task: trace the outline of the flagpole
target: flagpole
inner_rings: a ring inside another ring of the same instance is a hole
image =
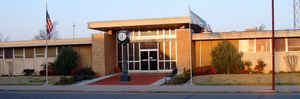
[[[190,13],[190,18],[189,27],[190,41],[190,85],[193,85],[193,81],[192,76],[193,78],[192,74],[193,75],[192,60],[192,35],[191,26],[191,22],[192,18]],[[188,5],[188,6],[189,10],[189,14],[191,10],[190,5]]]
[[[45,54],[45,58],[46,70],[46,80],[45,84],[48,85],[48,41],[49,35],[48,34],[50,33],[48,33],[46,28],[46,45],[45,52],[46,50]],[[46,11],[48,11],[48,0],[46,0]],[[46,22],[46,26],[47,28],[47,24]]]

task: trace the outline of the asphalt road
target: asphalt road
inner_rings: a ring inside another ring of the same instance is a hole
[[[0,99],[300,99],[300,94],[294,93],[287,94],[285,93],[254,93],[250,94],[242,93],[223,93],[225,94],[219,93],[214,94],[210,93],[201,93],[203,94],[194,93],[188,94],[190,93],[99,93],[79,92],[13,92],[1,91],[0,94]]]

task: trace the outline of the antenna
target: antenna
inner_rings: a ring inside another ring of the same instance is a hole
[[[298,26],[297,26],[300,22],[300,0],[293,0],[293,29],[296,30]]]
[[[72,28],[73,26],[73,39],[75,39],[75,28],[76,26],[73,22]]]

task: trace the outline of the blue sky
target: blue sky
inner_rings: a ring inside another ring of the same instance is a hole
[[[243,30],[248,27],[256,27],[262,24],[266,24],[267,28],[271,26],[271,0],[48,0],[49,8],[49,12],[52,20],[58,22],[57,29],[59,32],[59,38],[72,38],[72,23],[76,24],[76,37],[90,37],[92,33],[98,32],[87,28],[87,22],[95,21],[112,20],[133,19],[150,18],[165,17],[188,16],[188,5],[189,3],[194,12],[207,21],[207,23],[211,25],[214,31],[238,31]],[[10,41],[23,40],[31,40],[34,35],[38,34],[40,29],[44,28],[45,20],[45,0],[2,0],[0,3],[0,33],[10,38]],[[276,4],[276,26],[280,29],[287,29],[292,27],[293,20],[292,7],[292,0],[275,0]]]

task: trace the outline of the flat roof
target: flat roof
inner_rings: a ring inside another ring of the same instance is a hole
[[[116,28],[132,27],[145,26],[149,26],[166,25],[171,25],[186,24],[190,23],[190,17],[188,16],[185,16],[181,17],[176,17],[158,18],[153,18],[141,19],[123,20],[104,21],[100,21],[90,22],[88,23],[88,27],[89,29],[102,30],[106,30]]]
[[[0,48],[4,48],[17,47],[32,47],[45,46],[46,42],[45,40],[29,40],[27,41],[14,41],[4,42],[0,42]],[[77,45],[92,44],[91,39],[92,38],[77,38],[75,39],[62,39],[52,40],[48,40],[48,44],[49,46],[66,45]]]
[[[270,39],[272,36],[272,31],[270,30],[265,30],[263,31],[248,31],[230,32],[223,32],[205,33],[201,33],[193,34],[192,39],[195,40],[217,40],[234,39]],[[275,30],[275,35],[273,35],[277,38],[287,38],[300,37],[300,30]]]

